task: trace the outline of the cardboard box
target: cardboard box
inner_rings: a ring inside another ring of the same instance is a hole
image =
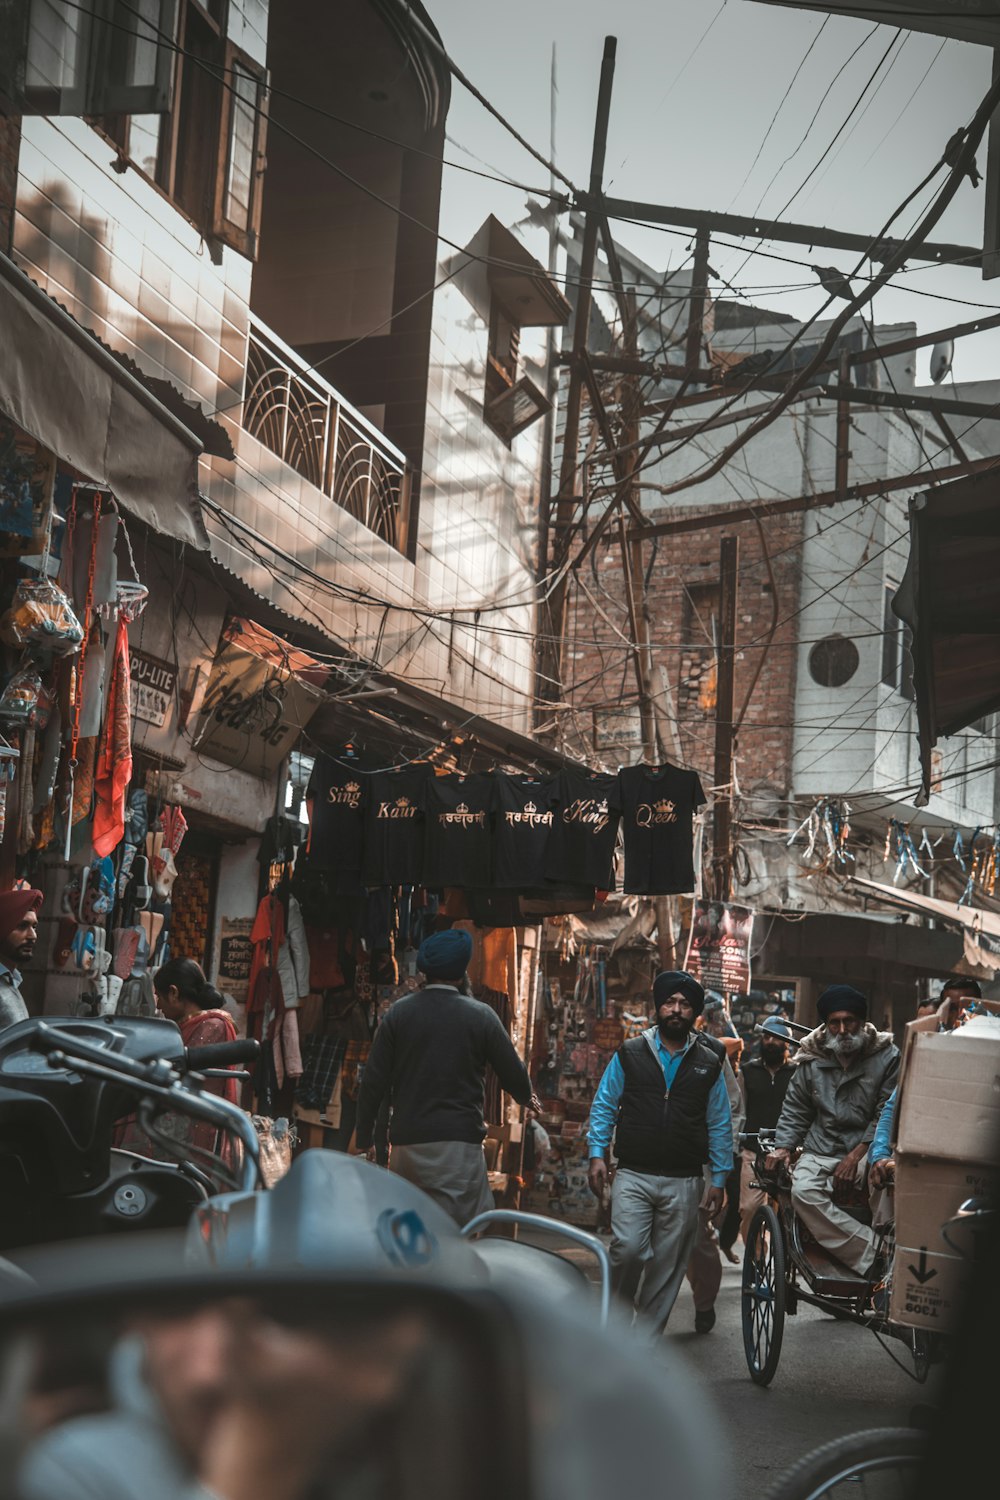
[[[955,1161],[982,1162],[996,1159],[1000,1142],[1000,1020],[985,1016],[975,1018],[964,1027],[949,1033],[937,1033],[935,1016],[910,1023],[906,1030],[896,1118],[896,1153]]]
[[[973,1242],[971,1232],[963,1226],[950,1230],[951,1245],[942,1237],[942,1228],[966,1199],[995,1193],[1000,1184],[1000,1170],[994,1165],[983,1165],[898,1154],[896,1160],[895,1217],[895,1254],[893,1263],[890,1320],[906,1326],[942,1332],[951,1330],[972,1265]],[[958,1253],[964,1246],[969,1257]]]

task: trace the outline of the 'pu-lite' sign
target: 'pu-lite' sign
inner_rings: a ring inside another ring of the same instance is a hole
[[[322,701],[316,688],[326,679],[328,669],[304,652],[292,648],[264,628],[245,620],[232,620],[225,630],[211,673],[202,705],[194,743],[200,753],[260,777],[270,777],[277,769]]]

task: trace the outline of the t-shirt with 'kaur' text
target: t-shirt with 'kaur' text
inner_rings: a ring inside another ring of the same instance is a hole
[[[623,890],[627,893],[656,895],[693,893],[694,887],[693,840],[693,815],[706,801],[697,773],[670,766],[640,765],[621,769],[618,776],[623,816],[625,867]]]
[[[423,796],[426,783],[432,773],[428,765],[415,765],[375,773],[368,778],[363,875],[364,884],[369,887],[419,884],[423,877],[424,843],[424,819]]]

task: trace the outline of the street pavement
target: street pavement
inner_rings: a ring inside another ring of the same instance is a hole
[[[795,1317],[786,1318],[781,1358],[771,1387],[760,1389],[749,1379],[743,1349],[740,1308],[741,1267],[724,1262],[722,1284],[716,1305],[717,1323],[709,1335],[694,1334],[694,1305],[686,1282],[672,1313],[665,1339],[688,1363],[693,1379],[709,1394],[731,1444],[739,1500],[762,1500],[783,1470],[816,1447],[844,1434],[869,1428],[908,1425],[912,1407],[933,1402],[937,1369],[922,1387],[896,1366],[870,1330],[834,1319],[802,1304]],[[911,1369],[906,1346],[889,1339],[890,1350]]]

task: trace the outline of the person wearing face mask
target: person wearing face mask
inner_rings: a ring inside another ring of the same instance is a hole
[[[868,1020],[868,1000],[850,985],[836,984],[823,991],[817,1006],[822,1024],[805,1037],[800,1044],[776,1130],[774,1151],[766,1158],[769,1169],[791,1161],[794,1150],[803,1148],[792,1175],[792,1201],[798,1215],[819,1245],[855,1273],[870,1280],[879,1275],[878,1239],[871,1228],[855,1220],[835,1200],[836,1192],[863,1183],[868,1151],[881,1112],[896,1084],[901,1058],[890,1032],[880,1032]]]
[[[618,1163],[611,1194],[613,1288],[628,1306],[636,1308],[645,1331],[655,1338],[664,1331],[697,1237],[700,1210],[711,1220],[723,1207],[725,1181],[732,1164],[732,1113],[724,1078],[725,1050],[718,1040],[693,1028],[705,1000],[703,987],[688,973],[672,971],[657,975],[652,991],[657,1023],[622,1045],[607,1067],[593,1101],[588,1139],[590,1189],[601,1200],[610,1178],[606,1156],[613,1135]],[[710,1185],[706,1187],[702,1169],[710,1167]]]
[[[784,1022],[776,1017],[769,1017],[763,1022],[759,1056],[744,1062],[740,1072],[740,1083],[745,1103],[745,1133],[754,1135],[761,1129],[776,1129],[794,1066],[789,1059],[791,1032]],[[740,1183],[740,1232],[746,1245],[750,1222],[756,1209],[767,1200],[763,1188],[751,1186],[755,1179],[755,1151],[744,1147],[742,1153]]]

